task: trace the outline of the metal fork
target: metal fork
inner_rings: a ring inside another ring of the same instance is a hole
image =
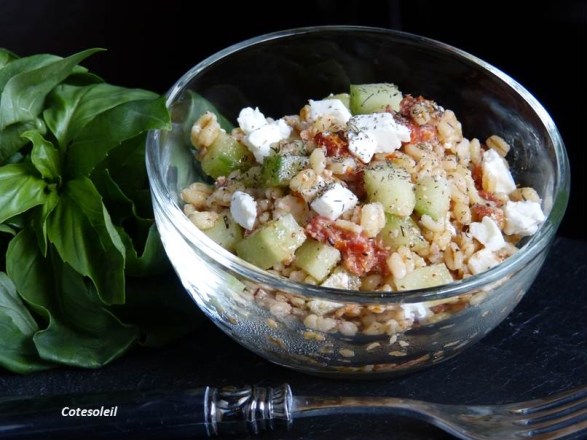
[[[294,396],[289,386],[285,384],[275,388],[247,386],[243,387],[203,388],[182,390],[138,391],[80,395],[0,398],[0,439],[6,440],[61,439],[125,439],[129,438],[154,439],[173,439],[207,437],[228,434],[252,433],[288,427],[297,419],[320,415],[363,414],[397,414],[415,417],[430,423],[461,439],[488,440],[530,439],[537,440],[551,440],[566,437],[587,439],[587,386],[532,401],[499,405],[447,405],[390,397],[350,397]]]
[[[372,411],[410,416],[426,421],[459,438],[467,440],[484,440],[493,439],[498,440],[521,439],[550,440],[573,436],[577,438],[587,438],[587,387],[582,387],[552,395],[548,397],[524,402],[499,405],[450,405],[425,402],[415,400],[383,397],[338,397],[334,398],[314,397],[293,397],[292,412],[294,418],[318,415],[349,413],[363,413]]]

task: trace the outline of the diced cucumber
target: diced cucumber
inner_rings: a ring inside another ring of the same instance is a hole
[[[441,176],[423,176],[416,184],[415,192],[416,200],[415,210],[422,215],[427,214],[435,221],[445,217],[450,207],[450,190],[448,180]]]
[[[258,187],[261,183],[262,179],[261,174],[262,169],[260,165],[255,165],[250,168],[244,172],[242,172],[234,178],[234,181],[240,182],[246,187]]]
[[[330,95],[325,98],[326,99],[336,99],[342,102],[344,106],[348,109],[350,109],[350,95],[347,93],[340,93],[338,94]]]
[[[412,212],[416,203],[414,191],[414,185],[412,184],[410,175],[404,168],[394,165],[389,162],[375,164],[364,171],[364,182],[369,201],[374,202],[380,202],[388,213],[401,216],[409,216]]]
[[[242,227],[235,222],[230,213],[226,212],[221,215],[219,219],[212,228],[203,231],[207,236],[226,249],[233,252],[237,243],[242,239]]]
[[[262,226],[250,235],[241,240],[236,246],[236,252],[239,257],[263,269],[268,269],[276,264],[291,260],[295,252],[304,242],[306,238],[303,228],[299,226],[291,214],[287,214]]]
[[[291,179],[300,171],[308,166],[309,162],[309,158],[304,156],[290,155],[283,156],[279,155],[273,155],[265,158],[262,167],[262,181],[264,186],[269,187],[283,187],[288,186]]]
[[[226,176],[236,169],[245,170],[249,168],[254,162],[254,158],[247,147],[225,132],[221,132],[215,140],[208,148],[205,155],[201,159],[202,170],[208,175],[216,179],[221,176]]]
[[[434,265],[422,267],[416,269],[408,274],[400,280],[395,283],[398,290],[409,290],[420,289],[443,285],[453,282],[453,278],[444,263],[440,263]]]
[[[325,279],[340,260],[341,256],[340,252],[335,248],[329,245],[309,238],[296,252],[296,256],[295,265],[304,270],[319,282]]]
[[[350,110],[353,115],[362,114],[366,114],[386,111],[388,107],[395,111],[399,111],[400,107],[400,103],[403,98],[403,96],[396,85],[389,83],[376,83],[372,84],[350,85]]]
[[[403,245],[416,252],[420,251],[428,245],[422,234],[420,229],[415,221],[410,216],[402,217],[390,214],[386,214],[386,223],[384,227],[380,232],[378,236],[386,246],[390,247],[394,252]]]

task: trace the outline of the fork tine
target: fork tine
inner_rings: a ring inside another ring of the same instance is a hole
[[[551,406],[546,409],[531,413],[524,413],[519,415],[525,416],[519,419],[514,423],[524,425],[533,425],[545,422],[554,423],[559,420],[564,420],[564,416],[576,414],[583,409],[587,409],[587,395],[579,400],[569,402],[559,406]]]
[[[585,420],[562,427],[556,429],[551,431],[543,431],[537,432],[533,430],[523,434],[521,437],[525,437],[534,440],[550,440],[561,439],[567,437],[571,435],[583,433],[583,434],[587,433],[587,417]]]
[[[550,431],[569,425],[579,422],[583,421],[587,421],[587,408],[583,408],[583,409],[577,412],[573,412],[566,415],[562,417],[541,422],[542,423],[530,423],[526,425],[531,432],[543,432]]]
[[[509,411],[515,414],[534,414],[541,412],[548,413],[549,408],[555,410],[566,404],[571,404],[573,402],[587,397],[587,387],[581,387],[556,394],[544,399],[537,399],[519,404],[515,404],[510,407]]]
[[[562,392],[546,398],[515,404],[508,408],[509,413],[519,417],[512,424],[525,426],[527,430],[518,432],[519,436],[539,440],[548,440],[557,439],[574,434],[586,432],[587,428],[587,386]]]

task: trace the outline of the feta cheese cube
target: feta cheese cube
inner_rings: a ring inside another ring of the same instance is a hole
[[[501,262],[498,258],[490,249],[485,248],[478,251],[469,257],[468,264],[469,269],[473,274],[477,274],[485,271],[499,264]]]
[[[310,112],[309,116],[311,120],[316,120],[322,117],[329,117],[340,125],[345,125],[352,116],[350,112],[344,104],[339,99],[326,99],[318,101],[309,100]]]
[[[253,197],[247,193],[240,191],[235,191],[231,197],[230,212],[235,221],[245,229],[250,230],[253,228],[257,214],[257,208]]]
[[[313,210],[319,214],[331,220],[335,220],[346,211],[355,207],[358,202],[357,197],[348,189],[337,183],[335,183],[329,187],[318,197],[310,205]]]
[[[323,316],[336,310],[344,306],[344,304],[336,302],[329,301],[323,300],[312,300],[307,303],[307,307],[315,314],[319,316]]]
[[[531,201],[522,201],[516,202],[508,201],[504,207],[505,223],[504,232],[509,235],[512,234],[518,234],[524,236],[533,235],[545,220],[545,216],[541,208],[540,203]]]
[[[408,320],[412,320],[412,321],[416,319],[421,320],[425,319],[430,313],[429,308],[422,303],[411,303],[407,304],[402,304],[400,305],[404,313],[404,317]]]
[[[484,216],[481,223],[477,222],[471,223],[469,226],[469,230],[472,236],[485,246],[486,249],[493,251],[499,250],[505,246],[505,241],[501,232],[501,231],[495,221],[488,216]]]
[[[271,145],[289,137],[291,133],[291,127],[288,126],[283,119],[279,119],[279,120],[268,123],[254,130],[244,137],[243,141],[245,144],[253,154],[258,163],[262,163],[265,157],[271,154]]]
[[[401,147],[402,143],[410,141],[410,132],[409,128],[396,122],[391,113],[375,113],[373,114],[357,115],[350,118],[348,124],[349,132],[366,132],[374,139],[377,145],[375,149],[375,153],[390,153]]]
[[[239,126],[245,134],[249,134],[258,129],[268,124],[268,122],[263,113],[259,111],[258,107],[254,109],[250,107],[246,107],[241,110],[237,119]]]
[[[358,132],[350,131],[348,133],[348,149],[352,154],[364,163],[369,163],[377,148],[377,140],[367,132],[361,131]]]
[[[343,270],[339,270],[341,271],[336,271],[331,274],[321,285],[321,286],[333,288],[346,289],[350,289],[353,285],[353,281],[349,273]]]
[[[485,191],[508,194],[515,190],[516,186],[513,178],[505,160],[493,149],[489,149],[483,153],[482,162],[482,171],[483,175],[482,184]]]
[[[301,195],[305,202],[310,203],[327,185],[327,184],[324,178],[311,169],[304,169],[291,179],[289,187],[292,191]]]

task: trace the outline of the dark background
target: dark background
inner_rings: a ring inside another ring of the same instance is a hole
[[[518,2],[498,0],[483,2],[439,2],[431,0],[347,0],[279,1],[270,6],[250,1],[163,1],[125,2],[121,0],[68,0],[44,1],[0,0],[0,45],[22,55],[44,52],[66,55],[90,47],[105,47],[109,52],[96,55],[86,64],[109,82],[130,87],[142,87],[163,93],[189,68],[204,58],[229,45],[260,34],[294,27],[333,24],[356,24],[397,29],[433,38],[463,49],[491,63],[516,79],[533,93],[552,115],[565,141],[572,165],[572,197],[561,231],[564,236],[586,238],[587,232],[580,219],[585,193],[582,188],[587,182],[584,160],[587,98],[585,84],[587,4],[584,0],[550,2],[546,7],[543,2],[526,2],[527,7],[517,6]]]

